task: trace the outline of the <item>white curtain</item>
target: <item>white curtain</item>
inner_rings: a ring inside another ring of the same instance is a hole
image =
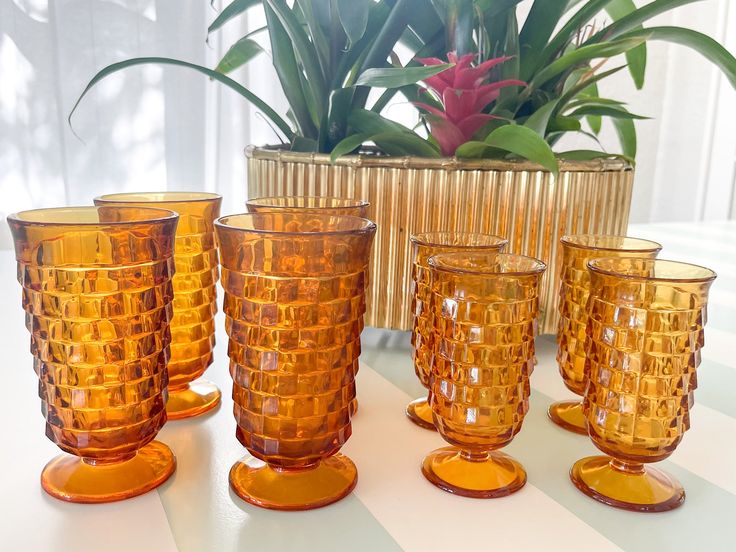
[[[84,99],[72,121],[76,137],[65,120],[84,86],[96,71],[110,63],[137,56],[169,56],[213,67],[229,45],[247,31],[263,24],[256,13],[230,22],[206,42],[206,28],[227,1],[186,0],[0,0],[0,215],[27,208],[89,203],[96,194],[118,191],[178,189],[217,191],[225,196],[224,212],[241,211],[246,194],[244,145],[274,142],[275,136],[259,114],[238,95],[198,73],[182,68],[147,66],[131,68],[106,79]],[[640,143],[632,221],[692,220],[733,216],[736,139],[731,124],[736,118],[736,95],[717,70],[697,55],[681,47],[652,43],[645,91],[635,92],[626,74],[603,86],[608,95],[630,101],[631,110],[654,118],[638,124]],[[727,0],[709,0],[680,8],[652,24],[676,24],[696,28],[736,48],[736,7]],[[256,65],[233,74],[284,113],[285,105],[268,58],[263,55]],[[405,120],[409,106],[394,105],[388,113]],[[614,135],[608,128],[601,139],[611,150],[617,148]],[[0,225],[0,247],[9,247],[6,225]]]

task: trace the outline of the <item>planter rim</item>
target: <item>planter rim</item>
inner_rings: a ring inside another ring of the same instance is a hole
[[[341,156],[333,164],[337,166],[388,168],[458,170],[521,171],[551,172],[537,163],[525,161],[486,159],[474,160],[451,157],[437,158],[428,158],[413,156],[392,157],[367,154]],[[245,157],[261,160],[318,165],[331,165],[330,155],[323,153],[293,152],[284,149],[280,146],[268,146],[260,147],[251,145],[245,148]],[[582,172],[633,171],[632,165],[624,160],[611,158],[582,161],[559,160],[560,172]]]

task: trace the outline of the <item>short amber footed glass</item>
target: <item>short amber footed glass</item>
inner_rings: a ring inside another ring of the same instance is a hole
[[[95,205],[121,205],[164,208],[177,212],[180,216],[176,235],[175,250],[176,272],[173,279],[174,296],[173,315],[170,326],[172,335],[171,356],[168,366],[169,380],[169,397],[166,407],[169,421],[200,415],[211,410],[220,403],[221,392],[214,384],[199,378],[213,361],[213,351],[215,343],[216,285],[218,278],[218,262],[214,231],[214,221],[220,215],[221,197],[215,193],[197,192],[172,192],[117,193],[101,196],[95,199]]]
[[[603,257],[631,257],[651,259],[655,258],[661,249],[661,245],[653,241],[623,236],[595,235],[573,235],[561,237],[561,258],[559,302],[559,322],[557,336],[557,360],[561,376],[568,389],[580,396],[584,394],[587,383],[584,373],[585,357],[585,331],[587,320],[586,306],[590,289],[590,279],[587,268],[587,262],[592,259]],[[567,430],[581,434],[588,435],[581,400],[567,400],[553,403],[549,408],[548,415],[553,422]]]
[[[448,232],[429,232],[414,235],[410,237],[414,253],[414,262],[412,270],[413,283],[412,312],[414,317],[412,334],[413,358],[415,372],[423,385],[430,389],[429,377],[432,354],[432,311],[427,307],[431,294],[428,261],[429,257],[435,254],[445,252],[485,253],[489,259],[507,245],[507,240],[491,234]],[[410,402],[406,409],[406,416],[418,426],[431,430],[435,429],[431,409],[427,397],[422,397]]]
[[[351,460],[337,452],[351,435],[351,404],[355,397],[355,373],[359,355],[365,305],[366,270],[376,226],[364,218],[296,213],[270,213],[227,216],[217,220],[216,227],[221,250],[222,282],[225,292],[224,309],[229,340],[230,371],[233,381],[234,414],[237,422],[236,436],[252,456],[235,463],[230,472],[230,486],[242,499],[262,507],[283,510],[303,510],[325,506],[350,494],[357,480],[357,470]]]
[[[368,214],[369,202],[361,199],[324,196],[276,196],[272,197],[263,197],[250,199],[246,201],[247,210],[252,213],[299,213],[303,212],[316,214],[321,216],[328,215],[335,215],[354,216],[366,218]],[[356,414],[358,410],[358,402],[357,397],[351,405],[352,415]],[[366,279],[367,290],[370,284]]]
[[[21,212],[7,217],[14,241],[27,328],[31,334],[31,346],[48,437],[66,453],[48,463],[41,474],[42,489],[57,498],[71,502],[93,503],[117,501],[144,493],[163,483],[175,470],[175,458],[166,445],[152,440],[166,421],[165,409],[172,301],[173,251],[177,215],[169,210],[122,207],[74,207]]]
[[[635,258],[602,258],[589,261],[591,281],[587,333],[588,358],[585,369],[590,381],[582,403],[589,435],[596,447],[608,455],[584,458],[575,463],[570,472],[573,483],[583,492],[601,502],[624,509],[647,512],[659,512],[676,508],[684,502],[684,488],[673,478],[660,470],[644,465],[663,460],[672,454],[690,425],[690,411],[697,382],[696,372],[704,339],[708,290],[716,274],[707,268],[672,261]]]
[[[274,197],[263,197],[250,199],[246,201],[247,210],[252,213],[295,213],[306,211],[321,215],[334,215],[355,216],[365,218],[368,214],[368,209],[370,205],[367,201],[359,199],[324,196],[278,196]]]
[[[494,498],[508,495],[524,487],[527,475],[520,463],[497,450],[509,443],[520,430],[529,405],[530,378],[535,362],[534,340],[539,312],[538,296],[541,277],[546,267],[541,261],[528,257],[504,254],[461,253],[434,254],[429,260],[432,295],[430,301],[433,318],[434,359],[432,363],[430,403],[437,429],[443,438],[452,445],[432,452],[423,461],[422,472],[431,483],[448,492],[475,498]]]

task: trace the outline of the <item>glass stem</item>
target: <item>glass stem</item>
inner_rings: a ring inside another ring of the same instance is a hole
[[[118,456],[110,458],[82,458],[82,462],[89,465],[96,466],[101,466],[121,463],[129,460],[135,457],[137,453],[135,452],[129,454]]]
[[[461,450],[460,455],[464,460],[472,462],[484,462],[488,460],[491,454],[487,451],[481,451]]]
[[[609,463],[612,468],[618,471],[632,475],[640,475],[644,473],[644,465],[640,463],[632,462],[628,462],[620,460],[613,458],[612,457]]]

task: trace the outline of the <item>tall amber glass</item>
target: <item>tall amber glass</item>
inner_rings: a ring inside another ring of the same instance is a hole
[[[320,196],[278,196],[276,197],[265,197],[249,199],[246,203],[248,211],[252,213],[280,213],[308,211],[324,215],[340,215],[366,217],[368,213],[369,203],[361,199]]]
[[[237,422],[236,436],[252,455],[236,463],[230,471],[230,485],[242,499],[265,508],[292,510],[316,508],[337,501],[352,491],[358,474],[354,464],[338,452],[351,434],[350,406],[355,397],[355,372],[360,352],[360,337],[365,309],[366,270],[376,226],[364,218],[297,213],[270,213],[227,216],[217,220],[216,227],[222,254],[222,283],[225,290],[224,308],[229,339],[230,372],[233,379],[234,414]]]
[[[431,232],[410,236],[414,251],[412,311],[414,316],[412,336],[413,358],[415,372],[422,384],[431,392],[429,379],[432,355],[432,311],[428,306],[431,295],[428,260],[433,255],[445,252],[483,253],[489,258],[502,251],[507,244],[507,240],[491,234],[449,232]],[[428,397],[421,397],[408,404],[406,408],[406,416],[418,426],[431,430],[435,429]]]
[[[323,196],[278,196],[270,197],[253,198],[246,201],[247,210],[252,213],[298,213],[303,212],[321,215],[342,215],[366,218],[370,204],[366,201],[360,199]],[[358,408],[358,402],[357,398],[351,403],[352,415],[356,415]],[[368,275],[366,275],[366,288],[369,289]],[[359,365],[356,363],[356,372]]]
[[[591,287],[587,333],[588,359],[586,365],[589,382],[582,407],[588,423],[588,433],[596,447],[608,455],[583,458],[572,467],[571,478],[581,491],[601,502],[629,510],[656,512],[673,509],[684,502],[684,489],[674,478],[663,472],[645,465],[665,459],[675,450],[689,426],[697,368],[704,339],[708,291],[716,275],[709,269],[679,262],[633,258],[603,258],[590,261]]]
[[[216,285],[218,278],[218,260],[214,232],[214,221],[220,215],[221,197],[217,194],[201,192],[144,192],[111,194],[95,198],[95,205],[121,205],[164,208],[177,212],[179,217],[175,246],[176,273],[173,278],[174,298],[173,306],[171,356],[168,366],[169,380],[169,399],[166,406],[169,420],[174,420],[200,415],[214,408],[220,403],[221,391],[212,383],[199,379],[213,360],[213,351],[215,343]]]
[[[541,277],[546,267],[541,261],[519,255],[468,253],[435,254],[429,260],[432,296],[430,304],[433,313],[434,355],[431,371],[431,391],[430,402],[437,430],[452,446],[435,450],[424,459],[422,472],[431,483],[451,493],[478,498],[491,498],[509,495],[524,486],[527,474],[517,461],[496,450],[508,444],[520,430],[529,405],[530,385],[529,378],[535,363],[534,341],[539,311],[538,295]]]
[[[177,215],[168,210],[119,207],[72,207],[21,212],[7,217],[14,241],[27,328],[31,334],[31,347],[48,438],[70,455],[61,455],[47,464],[41,475],[42,488],[56,498],[74,502],[91,503],[115,501],[142,494],[164,482],[175,470],[175,459],[169,448],[153,439],[166,420],[165,403],[173,291],[171,281],[174,271],[173,249]]]
[[[654,259],[661,249],[661,245],[652,241],[622,236],[592,235],[574,235],[561,237],[561,262],[559,304],[559,321],[557,337],[558,350],[557,359],[560,373],[566,386],[574,393],[582,397],[587,384],[584,369],[586,356],[585,345],[585,335],[587,319],[586,306],[590,289],[590,278],[587,268],[587,262],[592,259],[603,257],[630,257]],[[548,414],[551,420],[563,428],[583,435],[587,434],[585,418],[583,414],[581,400],[567,400],[555,402],[549,407]]]

